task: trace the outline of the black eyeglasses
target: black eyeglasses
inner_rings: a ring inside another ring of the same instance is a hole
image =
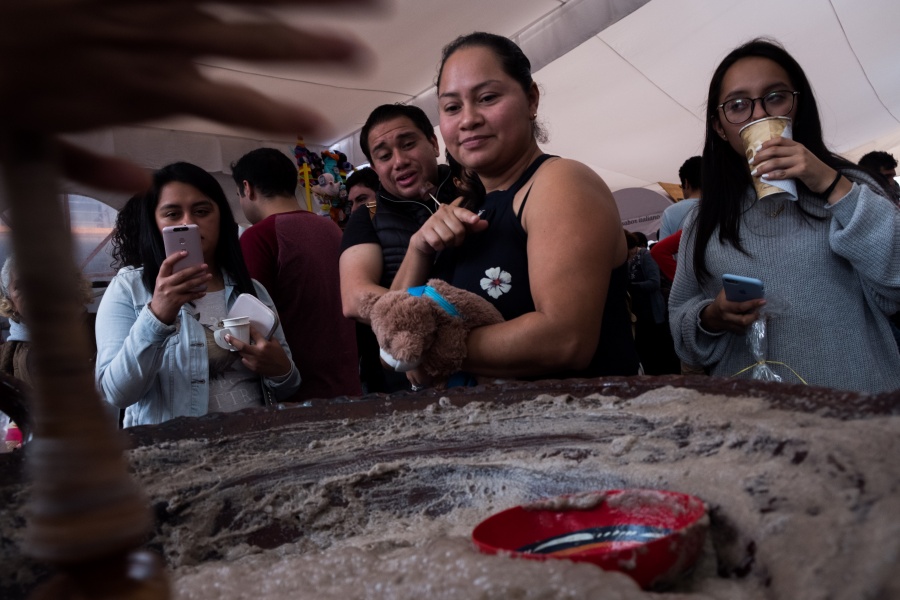
[[[727,121],[733,124],[740,124],[749,120],[753,113],[756,101],[760,101],[766,115],[774,117],[788,115],[794,106],[794,98],[800,92],[785,90],[776,90],[761,97],[753,98],[735,98],[718,105],[717,108],[721,109]]]

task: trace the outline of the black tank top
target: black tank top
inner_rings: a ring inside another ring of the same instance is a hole
[[[542,155],[535,160],[509,189],[488,193],[478,211],[490,226],[484,231],[467,237],[463,245],[443,252],[437,257],[434,274],[457,287],[479,294],[494,304],[507,321],[535,310],[528,273],[527,234],[521,223],[521,216],[528,198],[527,193],[517,214],[513,210],[513,200],[516,194],[551,155]],[[541,375],[534,378],[547,379],[637,374],[638,359],[634,346],[626,300],[627,280],[627,261],[612,271],[603,316],[599,343],[591,364],[583,370]]]

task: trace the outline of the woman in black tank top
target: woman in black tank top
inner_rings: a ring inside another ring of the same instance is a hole
[[[438,78],[441,133],[451,155],[483,184],[461,187],[486,193],[471,193],[450,206],[443,205],[413,237],[405,259],[395,279],[393,290],[421,284],[431,276],[441,277],[456,286],[483,295],[501,311],[507,322],[471,331],[464,370],[477,376],[534,379],[636,374],[638,366],[625,299],[627,250],[618,211],[608,187],[594,171],[578,162],[542,154],[537,142],[544,137],[536,121],[540,92],[531,77],[529,60],[511,40],[491,34],[476,33],[459,38],[445,48]],[[414,384],[427,384],[424,374],[414,371],[408,375]]]

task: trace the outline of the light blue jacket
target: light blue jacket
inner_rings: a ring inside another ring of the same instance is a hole
[[[179,416],[202,416],[208,412],[209,391],[208,376],[208,359],[204,329],[183,306],[173,325],[163,324],[147,307],[153,295],[142,285],[142,268],[125,267],[118,272],[105,292],[98,309],[96,324],[97,355],[96,378],[101,394],[108,403],[126,409],[124,425],[129,426],[160,423]],[[300,374],[292,360],[292,370],[284,380],[262,379],[263,394],[267,405],[290,397],[300,386]],[[229,308],[239,295],[232,278],[225,273],[226,304]],[[253,280],[258,298],[274,310],[274,304],[263,286]],[[290,359],[291,355],[280,324],[273,336],[281,345]]]
[[[699,199],[695,198],[687,198],[667,207],[663,212],[660,225],[658,239],[662,240],[682,229],[683,223],[689,212],[699,203]]]

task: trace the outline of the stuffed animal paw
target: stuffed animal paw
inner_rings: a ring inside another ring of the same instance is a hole
[[[466,342],[470,329],[502,322],[503,318],[495,307],[486,299],[474,293],[454,287],[442,280],[432,279],[425,286],[389,292],[379,297],[372,295],[362,304],[360,313],[369,319],[380,346],[382,359],[398,372],[421,368],[429,375],[440,380],[459,371],[467,353]]]

